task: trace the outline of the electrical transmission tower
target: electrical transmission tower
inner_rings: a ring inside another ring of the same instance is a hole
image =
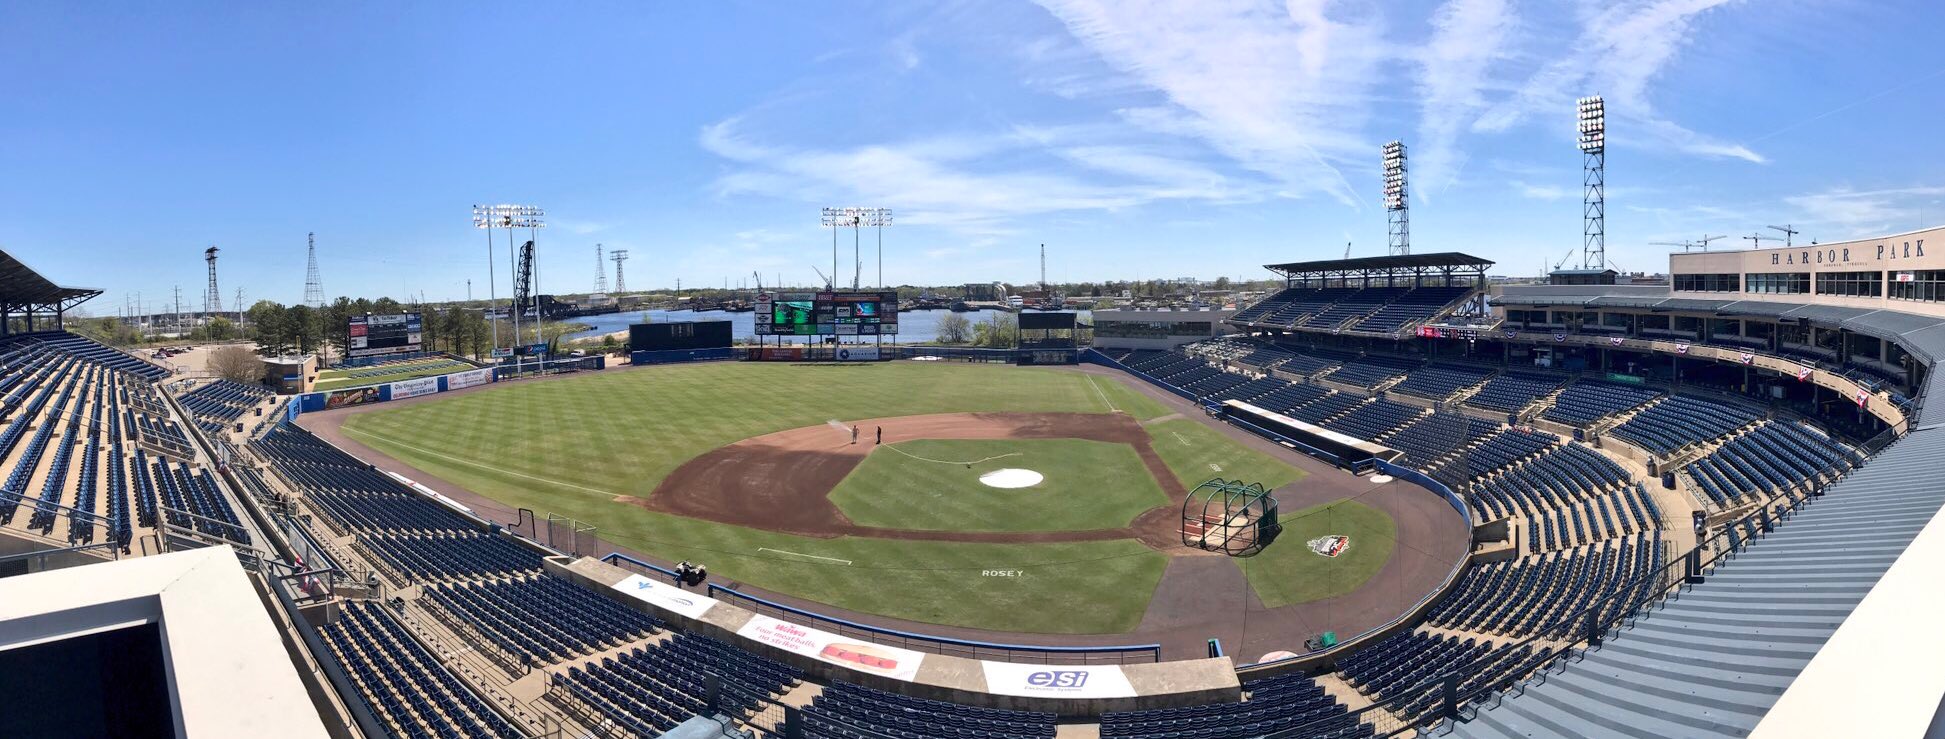
[[[204,298],[204,311],[206,320],[222,310],[221,295],[218,287],[217,272],[217,261],[219,249],[213,245],[204,251],[208,274],[206,292]]]
[[[595,251],[596,257],[597,276],[594,285],[594,293],[607,293],[607,283],[605,273],[605,264],[603,248],[601,244],[597,243]]]
[[[626,250],[615,250],[611,252],[611,258],[616,263],[615,291],[616,296],[626,291],[623,267],[624,263],[629,257],[629,252]]]
[[[322,308],[325,300],[321,284],[321,279],[315,249],[314,233],[308,233],[307,240],[308,263],[304,297],[304,302],[314,308]]]

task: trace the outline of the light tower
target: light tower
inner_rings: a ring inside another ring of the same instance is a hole
[[[1406,148],[1401,141],[1393,140],[1382,147],[1383,173],[1383,196],[1388,218],[1389,253],[1394,256],[1410,254],[1410,245],[1408,208],[1407,157]]]
[[[607,293],[607,283],[605,275],[605,264],[603,246],[597,242],[595,252],[596,258],[597,276],[594,285],[594,293]]]
[[[207,266],[207,284],[204,303],[205,320],[209,319],[222,310],[220,292],[218,287],[217,272],[217,262],[219,249],[213,245],[205,250],[205,259]]]
[[[314,233],[308,233],[307,238],[308,264],[304,298],[304,302],[314,308],[322,308],[325,300],[315,251]]]
[[[537,233],[537,229],[544,226],[544,210],[538,207],[506,204],[494,205],[477,205],[472,206],[472,223],[475,228],[485,230],[488,236],[489,290],[489,311],[497,301],[495,290],[497,281],[494,276],[492,230],[498,228],[506,229],[508,236],[510,267],[510,278],[516,273],[511,263],[517,259],[519,249],[514,243],[514,228],[528,228],[531,234]],[[509,347],[519,342],[519,318],[523,307],[509,304],[509,317],[514,325]],[[494,328],[494,347],[499,349],[497,322],[491,322]]]
[[[1584,178],[1583,211],[1584,216],[1583,243],[1583,267],[1589,269],[1605,269],[1604,238],[1604,150],[1605,138],[1603,97],[1597,95],[1577,100],[1578,147],[1583,153]]]
[[[629,258],[629,254],[628,250],[614,250],[610,253],[612,260],[616,263],[615,294],[618,296],[626,291],[623,264]]]

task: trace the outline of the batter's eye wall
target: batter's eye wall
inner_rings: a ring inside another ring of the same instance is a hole
[[[630,351],[656,351],[725,348],[732,346],[733,335],[730,321],[696,321],[641,324],[630,325]]]

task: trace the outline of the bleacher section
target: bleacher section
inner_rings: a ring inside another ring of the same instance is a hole
[[[1643,387],[1591,381],[1582,381],[1570,386],[1556,398],[1554,406],[1543,415],[1547,420],[1577,426],[1587,426],[1607,416],[1633,409],[1660,396],[1661,391]]]
[[[1747,433],[1732,439],[1687,468],[1687,474],[1708,501],[1719,507],[1727,507],[1753,495],[1766,498],[1786,493],[1809,481],[1822,479],[1852,467],[1859,461],[1856,452],[1820,434],[1792,422],[1766,422]]]
[[[1434,365],[1411,371],[1405,380],[1391,387],[1391,390],[1433,400],[1443,400],[1463,389],[1478,385],[1492,375],[1492,371],[1480,368],[1445,365]]]
[[[1396,332],[1411,324],[1432,318],[1456,301],[1466,296],[1472,289],[1467,287],[1421,287],[1404,293],[1390,303],[1380,308],[1363,320],[1352,326],[1352,330],[1388,334]]]
[[[806,736],[836,739],[848,736],[844,727],[861,725],[898,739],[921,739],[933,737],[964,737],[970,739],[1045,739],[1056,735],[1054,714],[973,707],[901,695],[841,682],[834,682],[819,694],[806,711],[810,731]]]
[[[1428,613],[1427,623],[1447,628],[1518,637],[1559,634],[1575,625],[1566,619],[1602,598],[1624,591],[1640,591],[1650,586],[1646,578],[1662,565],[1665,545],[1659,537],[1628,537],[1522,559],[1495,562],[1470,568],[1452,590]]]
[[[1509,413],[1517,412],[1540,398],[1552,393],[1567,382],[1565,377],[1514,372],[1509,371],[1501,374],[1487,382],[1479,391],[1466,399],[1463,404],[1473,407]]]
[[[180,403],[195,417],[198,427],[208,434],[221,435],[230,424],[234,423],[246,413],[274,396],[270,389],[259,386],[252,386],[225,379],[201,386],[179,397]]]
[[[1242,739],[1301,728],[1305,737],[1348,739],[1373,736],[1374,728],[1349,718],[1344,707],[1312,679],[1300,673],[1249,681],[1242,686],[1249,700],[1211,705],[1103,714],[1099,734],[1104,739]]]
[[[619,646],[658,633],[666,626],[659,620],[577,586],[549,576],[532,576],[477,584],[435,585],[427,588],[424,597],[495,644],[521,657],[523,664],[552,664]]]
[[[385,724],[385,728],[397,737],[501,737],[512,739],[523,735],[476,696],[399,624],[383,606],[356,601],[346,603],[337,621],[319,630],[327,648],[346,671],[367,708]]]
[[[1372,388],[1417,368],[1422,362],[1404,358],[1373,356],[1343,359],[1339,368],[1322,377],[1322,379],[1359,388]]]
[[[730,715],[748,713],[762,701],[775,701],[783,691],[801,682],[801,672],[782,663],[746,652],[712,638],[683,633],[646,648],[636,648],[626,653],[549,675],[561,689],[549,691],[548,696],[567,705],[570,713],[590,716],[597,727],[602,722],[630,737],[656,737],[705,708],[706,683],[711,675],[722,681],[722,704]]]
[[[1725,436],[1758,420],[1757,414],[1744,406],[1693,396],[1677,394],[1642,411],[1610,430],[1609,434],[1661,456],[1665,456],[1686,446]]]
[[[1345,287],[1331,288],[1286,288],[1242,309],[1230,319],[1230,323],[1319,331],[1352,331],[1387,334],[1394,334],[1442,313],[1471,292],[1470,287],[1422,287],[1416,288],[1375,286],[1366,288]]]

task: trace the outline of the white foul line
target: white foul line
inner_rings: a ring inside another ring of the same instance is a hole
[[[1118,410],[1106,396],[1104,392],[1095,381],[1095,378],[1091,375],[1084,375],[1091,387],[1096,390],[1097,394],[1103,401],[1111,412],[1118,412]]]
[[[759,547],[758,552],[770,552],[808,558],[840,563],[847,566],[853,564],[852,560],[812,555],[764,547]]]
[[[547,478],[527,474],[483,464],[478,462],[443,454],[408,444],[380,435],[346,426],[341,428],[345,433],[364,436],[455,463],[490,471],[563,487],[612,496],[617,494],[612,492]]]

